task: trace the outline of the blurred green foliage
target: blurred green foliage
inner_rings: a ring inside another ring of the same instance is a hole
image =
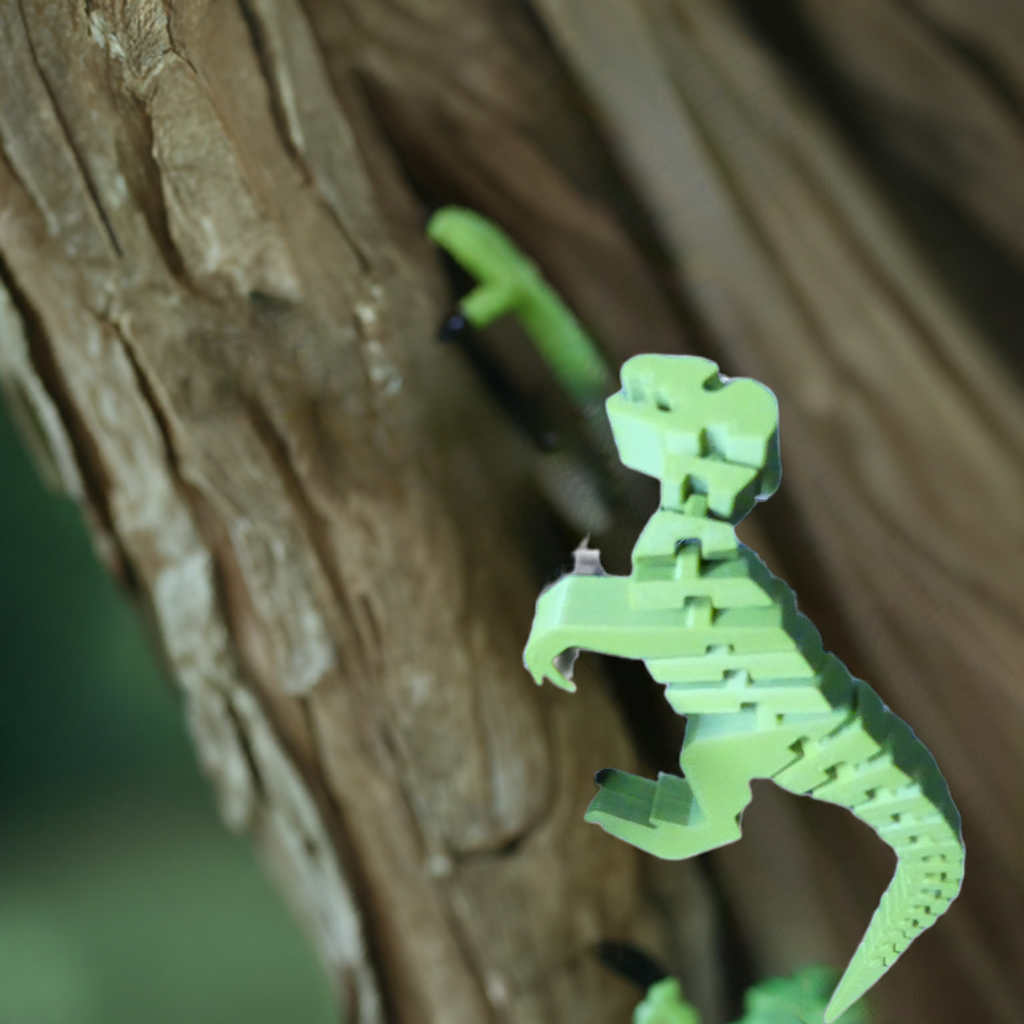
[[[0,1024],[329,1024],[336,1019],[327,981],[302,936],[262,873],[247,842],[228,835],[217,817],[208,788],[197,770],[174,689],[156,665],[140,623],[94,556],[79,508],[46,493],[0,406],[0,938]]]
[[[744,1016],[735,1024],[820,1024],[841,972],[824,965],[808,965],[789,977],[770,978],[749,989],[744,998]],[[633,1024],[701,1024],[700,1014],[685,996],[677,978],[667,977],[649,986],[645,997],[634,1011]],[[861,999],[838,1019],[837,1024],[868,1024],[867,1003]]]

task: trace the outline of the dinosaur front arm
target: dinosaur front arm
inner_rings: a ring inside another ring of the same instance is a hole
[[[568,574],[544,591],[538,599],[532,628],[524,652],[524,664],[539,686],[545,679],[570,692],[576,692],[568,662],[562,656],[574,649],[584,649],[606,654],[637,655],[629,653],[636,645],[624,634],[621,612],[629,608],[627,578],[618,576]]]
[[[568,659],[558,657],[575,649],[631,659],[665,658],[692,653],[703,654],[709,637],[705,631],[694,631],[690,644],[681,633],[677,609],[663,610],[637,609],[630,603],[629,578],[612,575],[584,575],[569,573],[543,592],[538,600],[533,625],[524,653],[524,664],[539,686],[546,678],[572,693],[576,690],[567,670]]]

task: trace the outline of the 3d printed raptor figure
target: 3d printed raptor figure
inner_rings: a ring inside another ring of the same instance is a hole
[[[711,360],[688,356],[638,355],[621,367],[622,389],[605,403],[619,457],[626,466],[661,481],[661,502],[634,546],[630,576],[607,575],[595,550],[579,549],[575,569],[541,593],[524,655],[525,666],[539,685],[546,679],[573,692],[572,666],[581,649],[643,661],[676,712],[688,718],[680,762],[684,777],[661,773],[657,782],[609,767],[596,775],[599,790],[584,816],[610,833],[662,859],[686,859],[740,839],[741,814],[751,799],[751,779],[768,778],[792,792],[846,807],[875,830],[899,857],[896,873],[826,1010],[826,1024],[837,1019],[886,972],[914,938],[936,921],[959,892],[965,863],[959,815],[934,759],[908,726],[834,656],[824,650],[817,629],[797,609],[794,592],[735,536],[735,525],[779,486],[778,409],[772,391],[750,379],[724,380]],[[494,225],[467,210],[438,213],[430,232],[483,282],[461,305],[476,327],[507,311],[517,314],[560,376],[579,405],[589,404],[606,376],[588,338],[531,264]]]
[[[634,546],[629,577],[606,575],[595,557],[578,557],[576,569],[542,593],[523,659],[532,676],[572,691],[571,666],[580,649],[643,660],[676,712],[689,718],[680,761],[685,778],[662,773],[656,782],[609,767],[596,776],[600,788],[585,815],[608,832],[663,859],[688,858],[739,839],[741,814],[751,799],[750,780],[767,777],[786,790],[844,806],[872,827],[899,857],[895,875],[830,1002],[824,1021],[832,1022],[881,977],[915,937],[932,924],[958,893],[964,869],[959,817],[937,763],[911,730],[833,655],[824,651],[816,628],[797,610],[794,592],[736,539],[734,527],[755,504],[775,492],[780,479],[776,402],[770,390],[751,380],[722,381],[713,362],[698,357],[641,355],[623,364],[622,391],[608,398],[607,410],[622,463],[661,481],[661,503]]]

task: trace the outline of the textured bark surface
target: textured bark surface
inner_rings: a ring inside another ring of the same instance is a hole
[[[795,583],[825,636],[933,748],[964,813],[970,860],[964,896],[874,993],[880,1020],[1018,1022],[1024,1012],[1021,849],[1024,625],[1016,596],[1024,587],[1024,406],[969,305],[958,306],[829,117],[734,8],[711,0],[381,0],[187,0],[0,1],[0,367],[8,401],[49,480],[84,505],[101,555],[150,616],[181,687],[195,744],[231,827],[249,830],[330,971],[346,1021],[612,1023],[628,1019],[635,993],[599,967],[589,948],[600,938],[630,939],[668,959],[713,1024],[733,1011],[719,936],[727,929],[759,972],[785,972],[812,960],[846,961],[887,878],[876,840],[840,813],[760,787],[741,842],[698,866],[653,864],[580,821],[596,768],[670,768],[681,723],[654,703],[638,733],[592,668],[575,698],[531,687],[519,664],[534,595],[567,541],[537,503],[534,454],[491,404],[456,353],[432,341],[451,300],[440,263],[421,238],[427,206],[457,200],[498,219],[542,265],[617,362],[635,351],[699,349],[777,389],[783,406],[785,492],[759,515],[776,569]],[[967,24],[954,3],[806,3],[783,11],[879,114],[873,144],[921,170],[1013,264],[1020,257],[1021,119],[976,82],[978,51],[1011,88],[1021,25],[1012,3],[987,0]],[[960,163],[920,158],[940,145],[964,154]]]

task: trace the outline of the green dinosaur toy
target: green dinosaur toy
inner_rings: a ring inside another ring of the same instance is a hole
[[[739,839],[741,814],[751,799],[750,780],[767,777],[790,791],[844,806],[876,830],[899,857],[896,873],[825,1013],[826,1024],[836,1019],[884,974],[913,939],[942,913],[959,891],[964,866],[959,817],[935,760],[911,730],[833,655],[824,651],[817,630],[797,609],[794,592],[735,537],[734,525],[778,487],[777,405],[770,391],[752,380],[722,381],[713,362],[698,357],[641,355],[622,366],[622,391],[608,399],[607,410],[622,462],[661,481],[661,503],[635,544],[629,577],[606,575],[595,552],[580,552],[575,569],[541,594],[523,660],[538,685],[546,678],[572,692],[571,667],[580,649],[643,660],[676,712],[689,718],[680,761],[684,777],[662,773],[656,782],[609,767],[596,775],[600,789],[584,816],[612,834],[663,859],[689,858]]]
[[[829,1003],[824,1020],[831,1024],[884,974],[913,939],[943,914],[960,889],[965,859],[959,817],[936,761],[907,725],[833,655],[825,651],[814,625],[797,610],[795,594],[735,537],[734,526],[779,486],[778,413],[774,394],[755,381],[722,379],[713,361],[689,356],[640,355],[622,366],[622,390],[607,399],[607,413],[622,463],[661,482],[661,502],[634,546],[630,576],[607,575],[597,552],[580,546],[573,571],[541,593],[523,661],[539,686],[545,679],[573,692],[572,667],[581,649],[643,661],[676,712],[688,718],[680,762],[684,777],[662,773],[655,782],[611,767],[597,773],[598,791],[584,817],[609,833],[666,860],[688,858],[740,839],[740,818],[751,797],[750,780],[764,777],[793,792],[846,807],[875,830],[898,855],[897,871]],[[463,312],[479,326],[506,311],[518,314],[565,388],[578,404],[588,405],[601,387],[600,357],[583,331],[532,266],[497,228],[475,214],[440,212],[430,234],[485,283],[462,303]]]

